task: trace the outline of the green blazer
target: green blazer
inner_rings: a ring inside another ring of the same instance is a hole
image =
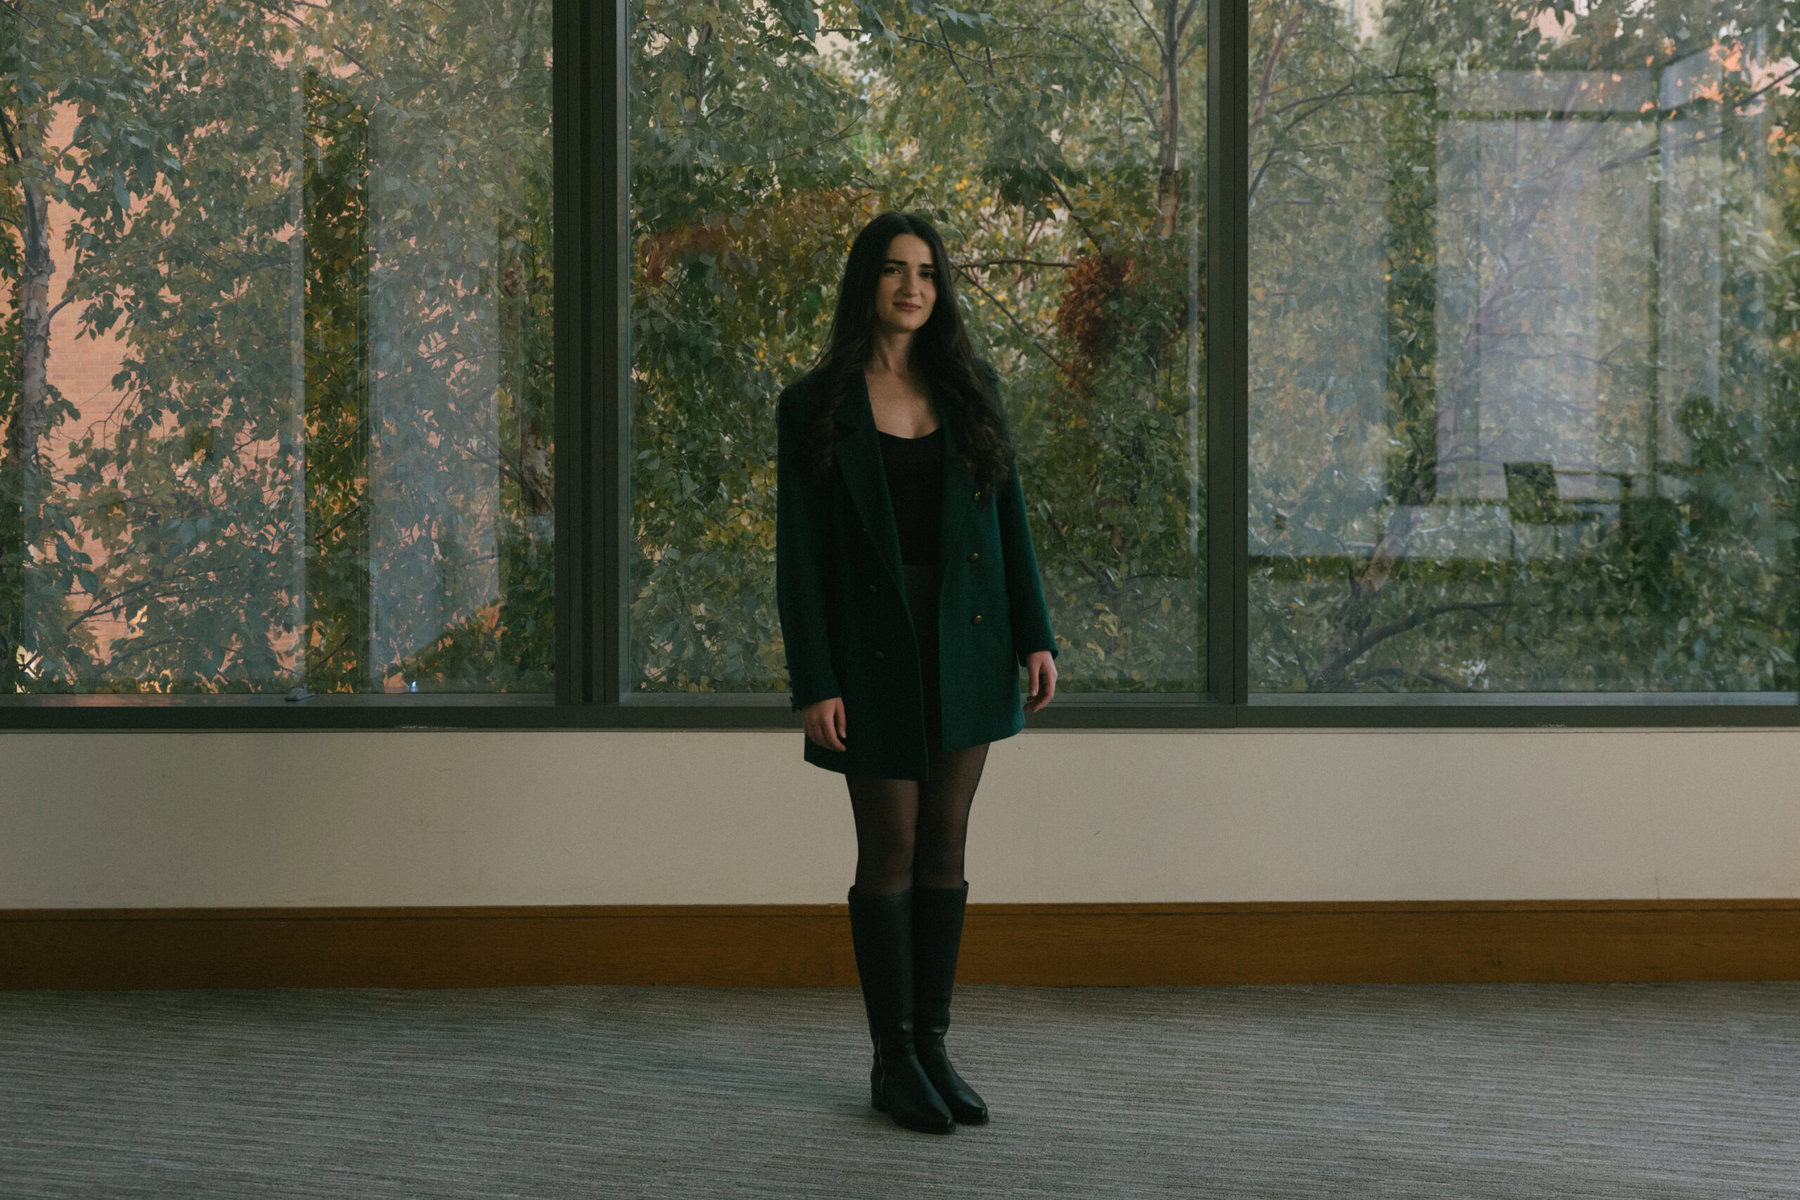
[[[838,397],[834,469],[825,481],[814,481],[803,465],[805,400],[823,383],[814,371],[786,387],[780,395],[778,425],[777,590],[794,710],[841,695],[848,731],[842,753],[804,739],[804,761],[846,774],[917,780],[928,778],[928,755],[918,643],[906,597],[898,534],[871,404],[860,372]],[[942,510],[939,645],[942,746],[946,752],[1009,737],[1024,728],[1020,673],[1027,656],[1042,649],[1057,654],[1033,550],[1018,470],[997,490],[978,486],[957,455],[956,430],[944,420],[946,459]],[[998,410],[998,374],[983,362],[982,373]]]

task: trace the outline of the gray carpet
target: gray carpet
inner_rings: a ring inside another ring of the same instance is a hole
[[[960,987],[949,1045],[963,1073],[988,1099],[994,1121],[940,1137],[901,1130],[867,1104],[868,1039],[855,989],[544,988],[452,991],[0,992],[0,1195],[7,1197],[1075,1197],[1800,1197],[1800,984],[1711,985],[1057,989]]]

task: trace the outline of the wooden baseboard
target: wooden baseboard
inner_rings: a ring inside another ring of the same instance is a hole
[[[1404,902],[1215,904],[971,904],[967,913],[958,977],[961,983],[1060,986],[1357,983],[1469,983],[1800,980],[1800,899],[1765,900]],[[0,910],[0,988],[480,987],[597,984],[769,987],[852,986],[857,979],[845,904],[818,905],[54,910]]]

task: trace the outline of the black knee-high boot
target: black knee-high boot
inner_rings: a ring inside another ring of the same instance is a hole
[[[984,1100],[957,1074],[944,1049],[968,888],[967,880],[958,888],[913,887],[914,1006],[914,1032],[916,1052],[923,1069],[958,1123],[983,1124],[990,1118]]]
[[[847,894],[858,973],[875,1051],[871,1075],[871,1101],[876,1110],[887,1111],[901,1126],[926,1132],[946,1133],[955,1129],[953,1117],[922,1068],[916,1052],[914,1039],[911,889],[894,894],[864,896],[853,886]]]

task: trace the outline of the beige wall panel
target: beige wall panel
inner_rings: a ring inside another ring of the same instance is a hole
[[[842,778],[801,763],[798,732],[34,734],[0,734],[0,908],[841,903],[854,871],[855,839]],[[1329,731],[1030,732],[994,745],[971,819],[967,872],[980,902],[1169,902],[1800,897],[1800,732],[1783,730]]]

